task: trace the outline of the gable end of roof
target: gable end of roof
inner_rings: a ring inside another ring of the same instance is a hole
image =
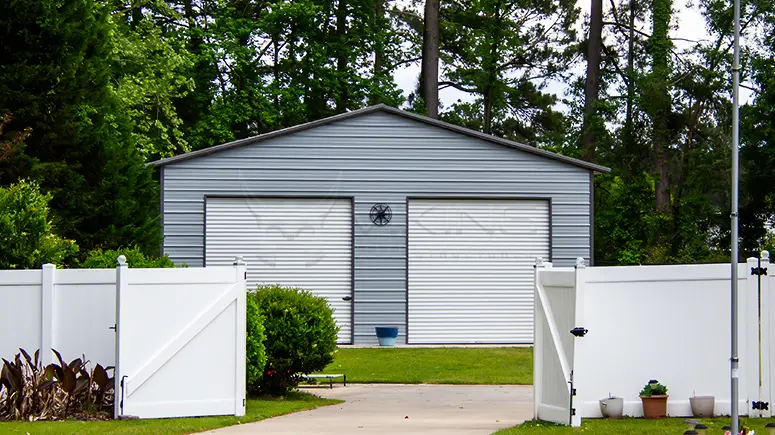
[[[292,134],[339,121],[377,112],[384,112],[462,134],[471,137],[512,148],[600,173],[606,173],[611,172],[609,168],[582,160],[558,154],[538,148],[494,136],[402,110],[382,104],[378,104],[361,109],[302,124],[247,138],[234,141],[179,155],[147,163],[147,165],[158,167],[212,154],[226,150],[254,144],[277,137]]]

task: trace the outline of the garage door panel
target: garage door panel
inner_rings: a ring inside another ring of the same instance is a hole
[[[248,265],[248,288],[273,284],[304,289],[325,298],[334,310],[334,316],[340,329],[339,343],[350,343],[352,335],[352,302],[341,299],[352,295],[352,202],[348,199],[249,198],[208,198],[206,210],[206,265],[230,265],[236,256],[241,255]]]
[[[550,232],[548,200],[422,200],[418,199],[409,201],[408,263],[408,342],[413,344],[512,343],[531,343],[533,339],[533,267],[535,256],[549,257]]]

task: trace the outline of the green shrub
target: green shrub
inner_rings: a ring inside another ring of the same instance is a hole
[[[336,350],[336,343],[338,330],[333,317],[333,312],[324,298],[315,296],[305,290],[275,286],[261,286],[250,296],[255,298],[259,309],[265,320],[267,364],[261,382],[260,391],[267,394],[282,395],[298,385],[300,375],[322,370],[333,361],[333,355]]]
[[[266,364],[267,358],[265,348],[265,330],[264,326],[265,320],[258,307],[256,299],[249,294],[247,298],[246,309],[246,377],[247,391],[249,395],[255,395],[260,393],[261,380]]]
[[[174,263],[166,254],[162,257],[155,257],[147,256],[137,247],[103,251],[100,249],[90,251],[87,257],[83,262],[82,267],[87,268],[112,268],[116,267],[118,256],[123,255],[126,257],[128,266],[132,268],[170,268],[175,267]]]
[[[6,188],[0,188],[0,257],[0,269],[20,269],[39,268],[46,263],[62,264],[71,261],[78,250],[76,243],[56,235],[49,216],[49,196],[40,192],[39,186],[36,182],[21,181]]]

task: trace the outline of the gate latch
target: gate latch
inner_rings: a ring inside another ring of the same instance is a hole
[[[752,409],[757,410],[768,410],[769,406],[768,402],[757,401],[753,401],[752,404]]]
[[[584,337],[588,332],[588,330],[582,327],[575,327],[569,332],[576,337]]]

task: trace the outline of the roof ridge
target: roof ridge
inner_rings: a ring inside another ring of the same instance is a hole
[[[596,172],[605,173],[611,172],[609,168],[589,162],[495,136],[438,120],[380,103],[374,105],[297,125],[226,143],[146,163],[150,166],[163,166],[247,145],[277,137],[302,131],[343,120],[357,117],[367,114],[381,111],[441,128],[493,143],[505,146],[573,165]]]

